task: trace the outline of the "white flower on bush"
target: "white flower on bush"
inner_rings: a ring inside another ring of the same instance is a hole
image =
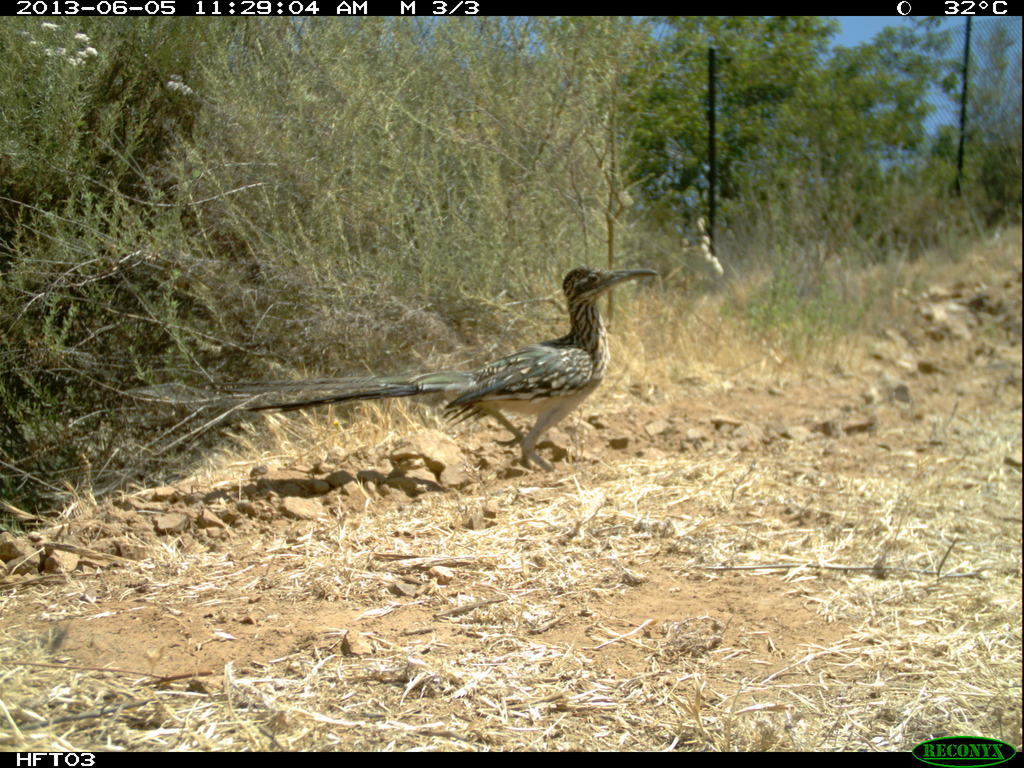
[[[182,93],[184,95],[191,95],[194,91],[188,85],[184,83],[181,75],[173,74],[169,76],[169,80],[166,84],[166,87],[171,90]]]
[[[81,42],[88,43],[90,39],[87,34],[79,32],[74,35],[74,39]]]
[[[59,29],[58,25],[48,22],[42,22],[40,26],[44,29],[53,30]]]

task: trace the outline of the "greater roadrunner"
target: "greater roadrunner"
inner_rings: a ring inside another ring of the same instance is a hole
[[[446,413],[456,421],[475,416],[492,415],[521,442],[523,463],[528,467],[531,462],[548,471],[554,468],[536,453],[535,447],[542,434],[568,414],[601,383],[609,361],[607,336],[596,302],[603,293],[619,282],[658,274],[651,269],[603,270],[577,268],[567,274],[563,282],[571,324],[570,332],[563,337],[529,346],[474,371],[441,371],[408,378],[389,377],[330,380],[322,383],[335,391],[324,397],[300,401],[247,406],[246,410],[257,411],[268,410],[287,411],[341,402],[403,397],[439,392],[455,396],[445,407]],[[525,436],[506,418],[502,411],[536,415],[535,425]]]

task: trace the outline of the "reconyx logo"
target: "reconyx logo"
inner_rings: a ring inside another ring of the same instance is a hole
[[[931,765],[955,768],[969,767],[974,768],[996,765],[1011,759],[1015,754],[1015,749],[1007,743],[990,738],[961,736],[932,739],[921,743],[913,748],[912,753],[916,758]]]

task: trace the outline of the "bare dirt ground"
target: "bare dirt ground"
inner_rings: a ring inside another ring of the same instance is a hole
[[[3,540],[0,591],[0,744],[9,749],[518,750],[905,750],[927,738],[973,733],[1021,745],[1021,278],[1018,241],[1015,267],[981,283],[964,262],[961,276],[907,297],[914,310],[839,367],[754,382],[744,370],[712,381],[690,379],[664,391],[650,387],[598,392],[543,450],[557,465],[552,475],[515,468],[516,449],[493,444],[503,434],[484,423],[403,436],[349,455],[337,448],[280,466],[246,463],[218,480],[150,490],[78,508],[57,525]]]

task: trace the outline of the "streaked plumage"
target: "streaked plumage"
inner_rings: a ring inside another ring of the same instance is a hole
[[[442,391],[455,397],[444,408],[457,421],[473,416],[492,415],[521,441],[523,463],[528,466],[531,462],[548,471],[552,466],[535,452],[536,443],[544,432],[563,418],[601,383],[609,361],[606,333],[595,301],[616,283],[657,274],[651,270],[602,270],[578,268],[568,273],[563,282],[571,324],[569,333],[562,337],[529,346],[474,371],[441,371],[408,378],[392,377],[331,380],[332,393],[316,399],[249,406],[248,411],[271,410],[285,411],[341,402],[411,396]],[[537,415],[535,425],[525,437],[505,416],[503,412]]]

